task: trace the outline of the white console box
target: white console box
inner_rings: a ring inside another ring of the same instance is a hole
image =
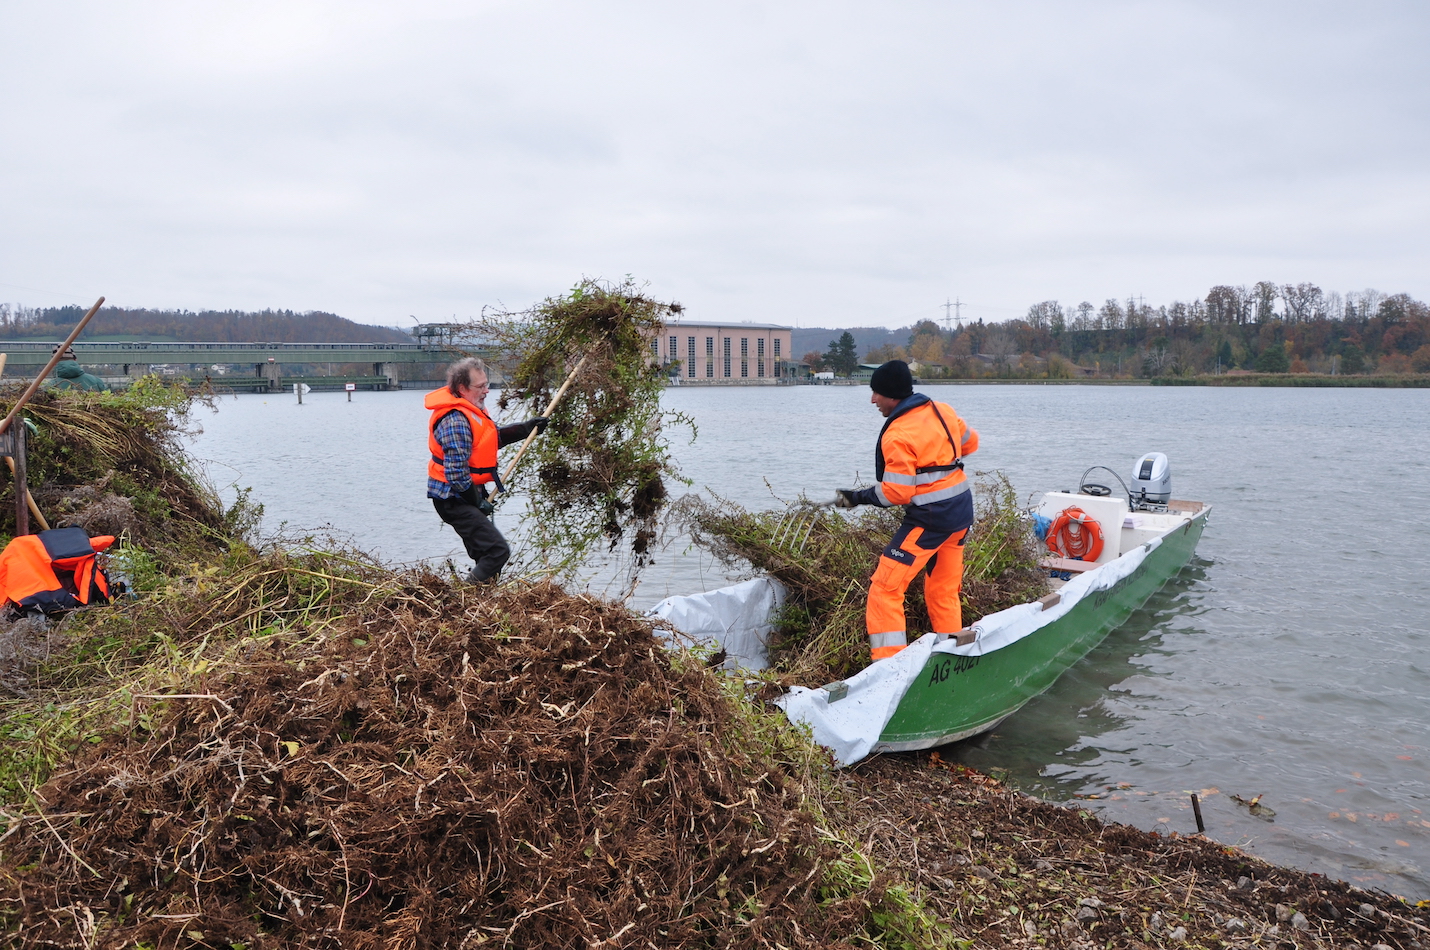
[[[1067,507],[1079,507],[1090,517],[1098,522],[1103,538],[1103,549],[1094,562],[1102,564],[1120,557],[1121,538],[1128,507],[1124,498],[1111,496],[1099,497],[1081,494],[1061,492],[1047,492],[1039,504],[1038,514],[1054,519]]]

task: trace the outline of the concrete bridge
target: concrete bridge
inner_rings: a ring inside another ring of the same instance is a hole
[[[237,389],[278,390],[298,381],[317,387],[353,382],[365,388],[401,388],[404,382],[419,383],[441,380],[455,353],[443,345],[431,343],[179,343],[134,341],[74,343],[77,361],[90,372],[120,384],[152,372],[201,380],[208,378],[216,384]],[[32,376],[47,363],[57,342],[0,341],[0,352],[6,353],[5,376]],[[349,373],[321,375],[283,373],[284,365],[349,367]]]

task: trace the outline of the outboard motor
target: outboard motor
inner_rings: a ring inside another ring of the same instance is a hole
[[[1134,507],[1149,506],[1165,506],[1170,499],[1171,489],[1170,465],[1166,455],[1158,451],[1145,454],[1134,463],[1130,488],[1130,500]]]

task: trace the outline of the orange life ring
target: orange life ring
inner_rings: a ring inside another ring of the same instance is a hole
[[[1100,524],[1080,508],[1074,506],[1065,509],[1054,519],[1047,532],[1046,543],[1050,552],[1056,556],[1078,560],[1095,561],[1102,552],[1104,541]]]

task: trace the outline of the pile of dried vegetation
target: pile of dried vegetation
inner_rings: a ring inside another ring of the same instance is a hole
[[[791,594],[769,643],[771,663],[791,682],[816,683],[845,678],[868,666],[868,643],[864,615],[869,583],[880,555],[900,523],[902,508],[860,508],[848,513],[804,502],[782,509],[753,512],[727,500],[690,495],[678,502],[678,515],[695,542],[732,570],[753,570],[779,579]],[[1005,476],[979,474],[976,495],[977,518],[966,542],[962,605],[965,626],[994,612],[1047,594],[1047,574],[1038,567],[1039,552],[1030,520]],[[911,585],[906,608],[909,631],[930,629],[921,580]]]
[[[242,495],[229,510],[191,466],[182,445],[190,426],[191,394],[181,385],[169,385],[149,375],[123,393],[39,390],[13,424],[27,427],[27,479],[33,498],[51,527],[79,526],[91,535],[112,535],[119,540],[104,559],[111,569],[120,564],[129,583],[145,590],[167,573],[184,573],[209,562],[250,533],[261,512]],[[40,618],[17,618],[0,609],[0,690],[24,692],[29,669],[61,645],[64,639],[54,625]],[[16,484],[7,469],[0,469],[0,546],[8,542],[15,532]],[[18,385],[0,390],[0,415],[7,413],[22,389]],[[0,725],[0,738],[10,734],[9,724]],[[41,529],[32,516],[30,530]]]
[[[581,563],[599,542],[628,559],[633,572],[648,563],[667,501],[666,481],[678,474],[662,433],[664,424],[689,422],[660,409],[665,374],[650,358],[650,341],[659,336],[668,318],[682,311],[680,304],[655,301],[630,279],[618,284],[585,279],[564,296],[550,298],[525,311],[488,313],[469,330],[487,349],[501,353],[505,380],[498,406],[527,416],[543,413],[556,393],[570,380],[543,436],[532,441],[528,458],[514,474],[513,485],[543,529],[532,537],[538,566],[563,572]]]
[[[393,575],[359,561],[312,553],[253,557],[123,609],[93,610],[75,631],[74,656],[35,683],[85,719],[72,761],[57,748],[30,781],[10,785],[0,863],[0,929],[15,946],[420,947],[773,947],[936,944],[928,919],[824,823],[818,804],[822,759],[776,717],[755,714],[738,687],[659,645],[648,623],[615,604],[567,594],[554,585],[513,583],[496,590],[450,585],[430,573]]]
[[[52,526],[78,525],[93,535],[109,534],[166,561],[185,560],[225,547],[231,538],[242,535],[256,521],[256,513],[242,503],[227,512],[217,496],[192,469],[181,445],[189,423],[190,394],[180,385],[168,385],[150,375],[120,393],[39,390],[21,411],[30,426],[27,441],[28,480],[32,495]],[[0,532],[7,540],[15,531],[15,483],[6,476],[0,494]],[[20,393],[19,386],[0,393],[0,415],[7,413]]]

